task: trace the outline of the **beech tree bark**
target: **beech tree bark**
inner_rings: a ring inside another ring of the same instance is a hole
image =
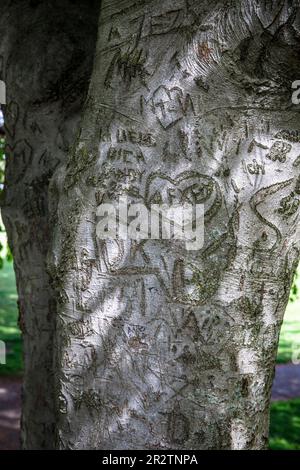
[[[54,448],[55,418],[53,373],[53,335],[55,326],[56,304],[46,267],[46,260],[51,230],[48,207],[48,190],[49,182],[55,170],[66,157],[69,147],[73,142],[78,125],[81,111],[89,83],[96,39],[99,2],[90,1],[53,1],[49,2],[21,0],[13,1],[1,0],[0,31],[0,79],[5,80],[7,91],[7,104],[4,108],[7,149],[6,150],[7,162],[5,194],[1,209],[14,259],[19,299],[19,324],[23,335],[24,367],[22,425],[22,446],[27,449]]]
[[[44,127],[43,146],[35,135],[32,140],[38,151],[26,157],[29,129],[22,145],[22,165],[16,161],[17,140],[12,134],[13,154],[8,163],[5,218],[14,252],[20,297],[25,303],[25,336],[26,378],[35,388],[31,397],[25,396],[23,434],[25,447],[46,446],[62,449],[263,449],[267,447],[270,395],[280,328],[299,254],[300,139],[299,107],[291,103],[291,83],[299,77],[300,26],[299,1],[277,1],[199,2],[195,0],[102,0],[92,78],[76,140],[64,164],[65,147],[59,153],[56,135],[74,137],[70,109],[52,114],[50,104],[36,115]],[[123,195],[131,202],[158,203],[192,202],[205,204],[205,244],[200,251],[187,251],[182,243],[173,240],[101,241],[96,236],[96,208],[103,202],[116,201]],[[38,220],[24,212],[24,200],[29,198],[31,211],[35,206],[30,187],[39,175],[38,163],[45,145],[51,146],[49,177],[38,186],[49,207],[38,210]],[[87,5],[76,44],[87,52],[93,49],[93,35],[89,29],[90,11]],[[7,86],[19,76],[21,62],[16,51],[6,74]],[[33,110],[25,99],[22,78],[11,92],[23,97],[22,108],[32,120]],[[33,419],[29,410],[39,402],[35,380],[41,385],[41,396],[49,401]],[[75,16],[59,18],[73,30],[73,22],[79,21],[75,7],[65,3]],[[55,307],[44,306],[40,298],[53,299]],[[48,429],[42,443],[37,435],[43,426]],[[30,84],[36,80],[35,73],[25,73]],[[63,131],[64,122],[71,123],[72,131]],[[51,238],[50,243],[38,238],[47,233]],[[89,53],[84,68],[90,70]],[[47,75],[43,60],[40,73]],[[48,252],[48,275],[44,268]],[[19,138],[26,132],[22,123]],[[45,285],[47,295],[39,293]],[[60,71],[56,83],[63,79]]]

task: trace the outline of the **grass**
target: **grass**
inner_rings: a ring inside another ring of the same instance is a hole
[[[298,293],[298,298],[292,302],[289,302],[284,318],[280,334],[280,339],[278,352],[277,357],[277,363],[287,363],[292,361],[293,351],[300,350],[300,319],[299,315],[300,305],[300,299]],[[300,277],[298,276],[297,282],[298,292],[300,292]],[[300,390],[299,393],[300,396]]]
[[[272,450],[300,450],[300,398],[287,401],[280,401],[272,403],[271,408],[270,440],[269,445]]]

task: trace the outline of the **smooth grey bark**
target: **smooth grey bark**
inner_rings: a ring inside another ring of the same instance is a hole
[[[7,105],[5,109],[5,120],[7,147],[7,165],[5,194],[1,209],[14,259],[19,299],[19,324],[23,335],[24,365],[22,428],[22,446],[27,449],[54,448],[55,414],[53,355],[53,339],[56,311],[56,301],[46,269],[46,257],[49,246],[49,236],[52,228],[49,223],[48,200],[49,181],[58,165],[66,159],[67,152],[74,139],[90,78],[96,38],[99,2],[89,1],[1,1],[0,32],[0,53],[1,77],[7,84]]]
[[[93,75],[79,135],[66,165],[60,166],[75,131],[80,105],[76,109],[72,126],[72,109],[37,102],[40,112],[26,101],[41,81],[36,79],[35,61],[45,56],[34,49],[25,75],[19,66],[26,54],[24,36],[36,48],[32,25],[40,31],[57,12],[57,41],[49,60],[54,68],[54,83],[64,83],[62,70],[69,70],[64,61],[70,58],[68,40],[60,62],[53,62],[65,21],[76,34],[79,50],[92,51],[92,26],[97,16],[87,5],[82,20],[72,1],[64,3],[64,16],[58,6],[33,20],[23,11],[30,25],[25,36],[17,19],[2,45],[10,103],[15,94],[22,110],[43,129],[44,137],[24,125],[13,105],[8,116],[12,146],[24,139],[18,160],[9,157],[5,203],[5,221],[14,251],[20,297],[25,304],[25,349],[26,371],[23,439],[25,448],[54,447],[61,449],[264,449],[267,443],[270,394],[279,332],[295,267],[299,258],[298,214],[299,198],[299,108],[291,104],[291,84],[299,72],[299,1],[229,2],[107,0],[102,2]],[[96,239],[96,207],[102,202],[117,200],[121,194],[137,202],[205,202],[205,247],[198,252],[187,252],[180,243],[159,241],[103,243]],[[50,222],[46,208],[31,217],[23,207],[36,208],[37,198],[29,194],[34,181],[48,204],[48,182],[54,172],[56,155],[58,166],[50,184]],[[46,147],[50,146],[49,177],[39,183],[39,175],[45,176],[47,165],[38,163]],[[45,272],[45,259],[49,244],[46,234],[52,238],[47,267],[56,293],[49,289],[49,279]],[[41,60],[39,71],[48,80],[48,65]],[[51,84],[33,92],[46,97]],[[68,144],[59,150],[56,135]],[[40,300],[49,298],[56,306],[52,308]],[[28,156],[26,141],[35,149]],[[54,338],[55,364],[51,363]],[[74,70],[74,81],[82,73]],[[7,24],[17,15],[8,15]]]
[[[63,173],[62,168],[52,185],[54,228],[50,266],[60,298],[55,339],[58,399],[57,448],[69,449],[263,449],[267,446],[270,396],[279,332],[299,254],[299,125],[299,107],[291,103],[291,84],[299,72],[299,2],[275,1],[202,2],[194,1],[107,1],[102,2],[94,69],[80,135]],[[96,235],[96,209],[100,203],[118,200],[120,195],[126,195],[130,201],[150,203],[196,202],[205,204],[205,245],[199,252],[186,251],[180,242],[150,240],[139,243],[131,241],[100,242]]]

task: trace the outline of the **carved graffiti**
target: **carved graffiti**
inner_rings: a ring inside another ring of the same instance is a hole
[[[261,188],[258,192],[253,195],[250,201],[250,206],[253,211],[261,222],[267,227],[272,230],[275,235],[275,240],[272,245],[268,248],[262,248],[260,245],[268,240],[268,236],[266,232],[263,232],[262,236],[255,244],[255,250],[262,251],[268,251],[273,252],[281,241],[282,237],[281,233],[277,226],[272,222],[264,217],[258,209],[261,204],[270,196],[274,194],[288,186],[293,183],[293,179],[288,180],[274,184],[265,188]]]
[[[288,144],[281,141],[276,141],[272,146],[269,153],[265,157],[273,161],[280,161],[278,162],[283,163],[286,161],[287,155],[290,151],[292,147],[291,144]]]
[[[116,133],[116,141],[119,143],[129,142],[133,144],[138,144],[142,146],[151,147],[155,146],[156,144],[154,136],[150,133],[146,133],[139,131],[130,130],[124,129],[118,129]]]
[[[20,113],[19,105],[15,101],[11,101],[7,106],[6,108],[5,125],[5,132],[13,139],[14,139],[16,131],[16,126],[18,122]]]
[[[221,193],[217,182],[211,177],[197,173],[199,172],[183,172],[174,179],[160,173],[155,173],[149,176],[146,183],[145,198],[148,204],[160,204],[164,203],[173,204],[175,201],[181,203],[187,202],[194,204],[201,204],[210,201],[210,197],[214,197],[210,205],[205,212],[205,217],[206,221],[210,220],[220,207],[221,203]]]
[[[289,141],[289,142],[298,143],[300,142],[300,131],[298,130],[281,130],[281,131],[277,133],[275,137],[279,139],[280,138]]]
[[[181,88],[178,87],[168,88],[162,85],[156,89],[149,101],[145,101],[142,97],[141,104],[143,109],[143,103],[147,103],[150,109],[158,121],[165,130],[170,128],[186,116],[190,114],[195,114],[193,102],[191,96],[188,94],[184,94]]]
[[[286,217],[289,217],[295,214],[298,210],[300,202],[299,196],[296,195],[294,191],[291,194],[281,199],[280,204],[280,208],[279,206],[278,212]]]
[[[265,173],[265,165],[263,164],[259,164],[256,159],[253,159],[252,163],[251,164],[247,164],[247,168],[250,174],[254,175],[258,175],[260,174],[264,175]]]
[[[18,166],[19,171],[11,175],[13,180],[16,182],[21,180],[27,170],[30,166],[32,161],[33,153],[33,149],[29,142],[25,139],[17,141],[12,147],[8,143],[6,147],[10,155],[13,156],[13,160]]]
[[[119,49],[115,54],[109,66],[105,77],[104,86],[107,88],[111,87],[112,82],[115,77],[121,77],[122,80],[127,83],[138,77],[142,81],[140,82],[146,86],[145,80],[150,75],[146,68],[147,54],[141,49],[137,49],[135,46],[132,50],[124,52]]]
[[[141,150],[136,151],[124,148],[118,148],[114,146],[111,146],[108,151],[107,158],[110,161],[115,160],[120,161],[125,164],[128,163],[133,163],[137,162],[138,163],[145,162],[145,159],[143,154]]]

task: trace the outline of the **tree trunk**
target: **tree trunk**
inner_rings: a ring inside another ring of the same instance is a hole
[[[57,304],[54,340],[55,364],[52,371],[55,375],[56,449],[264,449],[267,445],[270,395],[279,333],[292,279],[299,256],[299,148],[299,107],[291,103],[291,83],[299,77],[299,2],[266,2],[240,1],[233,4],[175,0],[170,1],[103,0],[101,7],[98,38],[93,73],[79,134],[66,164],[59,167],[50,184],[50,220],[43,212],[52,239],[48,265]],[[157,203],[194,202],[205,206],[205,240],[202,250],[186,250],[185,245],[175,240],[103,241],[96,237],[97,207],[102,203],[117,200],[124,195],[130,202]],[[41,325],[37,323],[32,330],[33,341],[28,346],[28,368],[34,367],[33,347],[41,343]],[[26,289],[24,262],[20,257],[19,289]],[[32,318],[44,318],[45,307],[32,306]],[[11,225],[12,241],[18,247],[16,223]],[[49,129],[46,135],[53,146],[54,139]],[[10,197],[18,197],[13,182]],[[49,360],[45,376],[50,377],[51,364]]]
[[[22,331],[24,356],[24,372],[22,426],[22,446],[28,449],[53,448],[55,427],[53,355],[53,339],[56,311],[56,303],[46,270],[46,257],[49,246],[50,231],[48,205],[48,188],[50,179],[58,165],[65,160],[69,146],[73,142],[90,77],[97,31],[98,2],[82,0],[74,4],[70,1],[53,1],[49,2],[31,1],[1,1],[0,52],[1,77],[7,85],[7,105],[5,109],[7,169],[5,195],[1,206],[10,246],[13,252],[19,299],[19,324]]]

